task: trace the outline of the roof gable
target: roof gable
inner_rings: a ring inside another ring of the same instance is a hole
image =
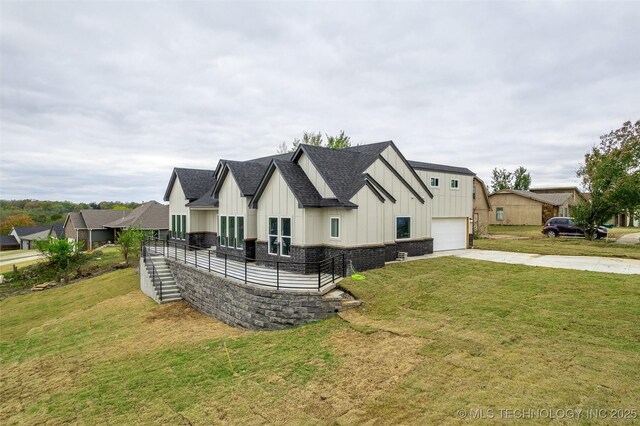
[[[169,206],[161,204],[155,201],[149,201],[136,208],[124,217],[105,224],[104,227],[111,228],[129,228],[134,227],[139,229],[148,230],[169,229]]]
[[[194,200],[202,196],[215,182],[214,170],[198,169],[174,168],[163,199],[164,201],[168,201],[175,182],[177,177],[186,198],[190,200]]]
[[[13,228],[13,229],[18,237],[23,238],[23,237],[38,233],[46,230],[47,231],[51,229],[51,225],[40,225],[36,226],[18,226]]]

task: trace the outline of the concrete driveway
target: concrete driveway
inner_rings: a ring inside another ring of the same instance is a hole
[[[455,250],[439,252],[424,256],[411,258],[411,260],[416,259],[425,259],[446,256],[454,256],[471,259],[503,263],[515,264],[577,270],[622,274],[636,274],[640,275],[640,260],[615,258],[584,256],[571,256],[545,255],[485,250],[469,249],[471,250]]]
[[[615,242],[618,244],[628,244],[626,245],[640,244],[640,233],[633,233],[622,236]]]

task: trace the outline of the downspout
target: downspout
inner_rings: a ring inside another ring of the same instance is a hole
[[[92,229],[89,229],[89,246],[87,250],[91,250],[92,248]]]

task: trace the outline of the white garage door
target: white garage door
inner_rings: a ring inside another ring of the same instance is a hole
[[[462,249],[466,248],[467,236],[467,218],[457,218],[435,219],[432,219],[432,236],[434,240],[433,245],[434,251],[439,251],[457,249]]]

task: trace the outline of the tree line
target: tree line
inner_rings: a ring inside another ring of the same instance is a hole
[[[0,200],[0,234],[7,235],[13,226],[25,226],[50,225],[56,222],[61,222],[65,220],[67,213],[72,212],[76,212],[86,209],[134,209],[141,204],[133,202],[107,201],[84,203],[76,203],[68,201],[48,201],[28,199],[22,200]]]

